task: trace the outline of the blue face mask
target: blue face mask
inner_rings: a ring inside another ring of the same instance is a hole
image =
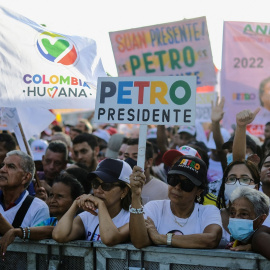
[[[253,220],[246,219],[230,218],[229,219],[229,223],[228,228],[232,236],[235,240],[238,240],[244,243],[248,241],[255,231],[253,229]]]

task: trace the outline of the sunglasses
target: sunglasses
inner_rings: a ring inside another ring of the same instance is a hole
[[[94,189],[98,189],[99,186],[101,186],[102,190],[105,191],[109,191],[115,187],[117,186],[121,186],[119,184],[113,183],[100,182],[98,179],[93,179],[91,183],[92,184],[92,188]]]
[[[176,185],[180,184],[182,190],[186,192],[190,192],[194,189],[195,185],[195,184],[190,181],[189,179],[181,180],[179,176],[180,175],[168,175],[167,179],[167,183],[171,186],[175,187]]]

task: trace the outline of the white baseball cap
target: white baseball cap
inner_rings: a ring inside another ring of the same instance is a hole
[[[48,142],[46,140],[40,139],[36,139],[38,140],[34,140],[31,144],[31,149],[33,156],[33,160],[36,161],[42,160],[42,156],[45,155],[46,150],[48,146]]]

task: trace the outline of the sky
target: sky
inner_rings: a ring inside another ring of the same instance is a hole
[[[265,22],[270,22],[269,9],[269,0],[229,0],[225,1],[215,0],[191,0],[187,1],[177,0],[168,0],[164,1],[150,0],[138,0],[134,1],[122,0],[78,0],[74,1],[68,0],[48,0],[44,1],[34,0],[0,0],[0,5],[10,9],[38,23],[46,25],[49,30],[68,35],[76,35],[88,37],[94,39],[97,43],[98,49],[106,72],[113,76],[117,76],[117,72],[110,40],[109,37],[109,32],[111,32],[159,24],[206,16],[214,64],[220,70],[222,63],[222,47],[223,21]]]

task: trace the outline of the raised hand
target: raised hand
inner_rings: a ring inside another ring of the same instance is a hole
[[[253,121],[260,110],[260,108],[258,108],[253,112],[249,110],[244,110],[240,112],[236,115],[236,122],[238,126],[245,126],[249,124]]]
[[[225,99],[223,96],[221,99],[217,98],[215,106],[213,101],[211,101],[211,107],[212,109],[211,114],[211,118],[212,122],[220,122],[223,118],[224,113],[223,109],[224,107]]]

